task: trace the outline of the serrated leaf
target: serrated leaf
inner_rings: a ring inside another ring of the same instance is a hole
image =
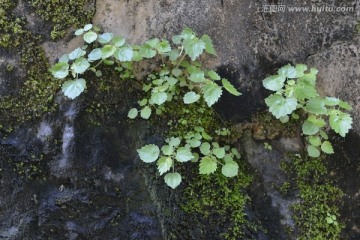
[[[150,107],[148,106],[146,106],[141,110],[140,115],[143,119],[149,119],[149,118],[151,115],[152,111]]]
[[[71,99],[73,99],[80,95],[84,90],[86,87],[86,81],[83,79],[78,79],[74,80],[66,81],[62,86],[62,91],[64,94],[66,96]]]
[[[305,121],[302,126],[302,130],[303,134],[308,135],[313,135],[317,133],[319,131],[319,127],[313,123],[309,121]]]
[[[164,40],[160,42],[157,46],[157,48],[156,46],[158,52],[161,53],[166,53],[171,51],[171,47],[168,41],[166,40]]]
[[[194,72],[190,74],[189,80],[194,81],[192,82],[198,83],[203,82],[205,80],[204,73],[203,71],[196,71],[198,72]]]
[[[297,74],[297,72],[295,68],[296,67],[294,67],[289,64],[286,65],[282,67],[278,70],[278,74],[284,77],[289,78],[296,78]],[[276,89],[275,91],[277,91]]]
[[[160,174],[161,175],[170,170],[172,166],[173,162],[171,158],[169,157],[162,157],[157,161],[158,169],[158,170]]]
[[[339,105],[341,108],[348,110],[352,110],[352,108],[350,104],[344,101],[340,100]]]
[[[194,138],[190,140],[189,143],[191,147],[192,148],[196,148],[200,146],[201,145],[201,141],[200,141],[197,139]]]
[[[325,104],[328,106],[335,106],[339,104],[340,103],[340,99],[333,97],[326,97],[325,100]]]
[[[194,39],[188,40],[184,43],[184,45],[185,53],[190,57],[192,61],[194,61],[202,54],[204,49],[205,49],[205,42],[202,40],[195,38]]]
[[[281,75],[273,75],[268,77],[263,80],[263,86],[267,89],[273,91],[277,91],[283,88],[284,87],[284,83],[286,79],[285,76]]]
[[[113,33],[104,33],[100,35],[99,34],[98,41],[99,43],[104,44],[109,43],[113,37]]]
[[[84,33],[84,29],[77,29],[74,34],[77,36],[82,35]]]
[[[173,189],[174,189],[178,186],[179,186],[182,180],[181,175],[179,173],[175,172],[176,173],[167,173],[164,178],[166,184]]]
[[[208,83],[202,89],[205,101],[210,108],[214,103],[215,103],[218,101],[222,94],[222,88],[216,84],[214,83]]]
[[[69,66],[67,62],[60,62],[54,65],[54,66],[50,68],[50,71],[55,78],[61,79],[65,78],[68,74]]]
[[[129,109],[131,110],[129,111],[127,116],[131,119],[132,119],[136,118],[138,114],[138,110],[135,108],[131,108],[133,109]]]
[[[139,52],[141,56],[141,57],[146,58],[152,58],[156,55],[156,51],[150,46],[146,44],[142,46],[141,45]]]
[[[80,74],[84,73],[90,66],[90,63],[84,58],[79,58],[77,59],[76,59],[74,63],[71,66],[71,68],[75,73]]]
[[[101,49],[102,53],[102,59],[104,59],[108,58],[113,55],[114,55],[114,54],[117,49],[115,46],[111,45],[106,45]]]
[[[316,114],[325,114],[327,111],[324,100],[318,97],[317,98],[313,98],[309,100],[305,107],[306,110],[311,113]]]
[[[320,155],[320,151],[315,147],[311,145],[310,144],[307,148],[308,155],[311,157],[319,157]]]
[[[200,148],[200,152],[204,155],[206,156],[206,155],[210,154],[210,147],[211,147],[209,143],[207,142],[205,142],[201,144]]]
[[[86,24],[84,27],[84,31],[90,31],[88,30],[92,29],[93,25],[91,24]]]
[[[316,147],[320,146],[321,144],[321,140],[319,136],[310,136],[309,139],[310,144]]]
[[[69,55],[69,59],[72,60],[79,58],[85,55],[86,53],[85,51],[80,48],[76,48],[76,49],[72,51]]]
[[[88,57],[88,61],[94,61],[98,60],[102,58],[102,53],[101,49],[97,48],[95,49],[94,49],[89,53]]]
[[[190,148],[182,147],[181,147],[177,149],[176,155],[175,157],[177,161],[181,162],[185,162],[189,161],[194,158],[193,154],[191,152]]]
[[[332,145],[329,141],[324,141],[321,146],[321,150],[325,153],[329,154],[333,154],[334,152]]]
[[[229,160],[222,166],[222,174],[227,177],[234,177],[238,175],[238,171],[239,167],[237,163],[235,161]]]
[[[225,89],[230,93],[236,96],[240,96],[241,94],[241,93],[237,91],[237,90],[228,80],[223,78],[222,81],[222,83]]]
[[[222,78],[214,71],[211,71],[207,72],[207,74],[211,79],[215,80],[219,80]]]
[[[112,41],[113,45],[117,47],[120,47],[124,45],[125,43],[125,39],[123,37],[117,36],[113,38]]]
[[[164,145],[161,149],[161,150],[163,154],[168,156],[172,155],[174,151],[174,147],[171,145]]]
[[[216,160],[206,156],[200,160],[199,169],[199,173],[202,174],[210,174],[215,172],[217,168],[217,164]]]
[[[203,35],[201,38],[201,39],[205,44],[205,51],[210,54],[215,55],[216,55],[216,52],[215,52],[211,38],[207,35]]]
[[[269,108],[269,111],[278,119],[287,115],[291,114],[297,107],[297,99],[293,97],[285,98],[281,96],[276,94],[273,94],[268,97],[264,100]]]
[[[186,93],[183,98],[184,103],[186,104],[190,104],[196,102],[200,99],[200,95],[199,95],[196,93],[192,91],[191,91],[187,93]]]
[[[222,159],[225,155],[225,149],[223,148],[217,148],[213,149],[212,153],[219,159]]]
[[[296,72],[296,76],[294,77],[299,78],[304,76],[304,72],[307,70],[307,66],[304,64],[296,64],[295,68]]]
[[[340,113],[338,114],[331,114],[329,119],[330,125],[331,128],[337,133],[343,137],[347,134],[352,127],[353,120],[352,119],[350,115],[346,113]]]
[[[140,149],[137,149],[138,154],[141,160],[146,163],[150,163],[155,161],[158,159],[160,152],[160,150],[158,146],[154,144],[149,144],[144,146]]]
[[[116,53],[115,51],[114,56],[117,60],[125,62],[127,61],[131,61],[133,57],[134,52],[131,46],[125,46],[116,50]]]
[[[93,42],[97,39],[97,34],[95,32],[91,31],[87,32],[86,34],[84,34],[83,38],[85,42],[89,43],[89,44]]]
[[[324,127],[326,124],[326,122],[322,119],[323,118],[319,116],[319,117],[314,116],[316,115],[310,115],[307,120],[308,121],[314,124],[320,128]]]
[[[300,99],[301,100],[306,99],[310,99],[314,97],[318,96],[318,94],[315,88],[315,86],[314,82],[309,81],[305,79],[299,79],[297,82],[297,83],[294,90],[296,98]]]
[[[162,103],[166,102],[168,95],[167,97],[167,93],[163,92],[152,92],[151,95],[151,99],[149,99],[153,102],[152,103],[159,105],[164,104]]]

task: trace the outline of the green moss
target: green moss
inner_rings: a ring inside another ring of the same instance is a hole
[[[340,239],[341,230],[343,229],[344,225],[337,220],[334,223],[327,223],[327,216],[335,216],[338,220],[340,214],[338,206],[344,193],[338,188],[332,185],[327,179],[328,173],[322,159],[318,158],[309,158],[303,159],[298,156],[294,156],[291,162],[282,165],[283,167],[290,176],[293,176],[294,184],[293,188],[298,189],[298,196],[301,200],[292,206],[293,214],[294,212],[293,218],[298,229],[298,239],[304,240],[311,239],[323,240],[334,239]]]

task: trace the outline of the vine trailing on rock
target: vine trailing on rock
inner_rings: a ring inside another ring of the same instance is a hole
[[[319,71],[315,68],[310,68],[309,71],[307,66],[303,64],[298,64],[293,67],[289,64],[280,68],[276,75],[270,76],[263,80],[263,85],[266,89],[276,92],[266,98],[265,102],[268,107],[270,112],[283,123],[289,122],[289,115],[294,119],[299,119],[299,113],[305,113],[305,120],[302,125],[302,133],[306,136],[307,144],[307,152],[310,157],[319,157],[321,152],[328,154],[334,153],[333,148],[326,131],[330,128],[343,137],[344,137],[352,127],[352,119],[350,115],[343,110],[352,110],[350,105],[346,102],[334,97],[321,97],[317,91],[316,86],[316,76]]]
[[[54,77],[68,80],[63,83],[62,88],[63,94],[73,100],[86,90],[86,80],[81,76],[90,69],[96,76],[101,76],[102,72],[96,68],[102,63],[115,66],[113,67],[121,73],[121,79],[134,79],[137,72],[133,64],[152,58],[156,66],[150,72],[145,80],[141,81],[144,97],[138,101],[138,106],[130,109],[127,116],[132,120],[139,116],[143,119],[148,119],[154,115],[165,115],[172,111],[171,102],[182,107],[184,113],[181,118],[168,120],[168,124],[172,130],[161,148],[155,144],[148,144],[137,150],[141,160],[146,163],[157,163],[159,174],[164,176],[166,184],[172,188],[176,188],[182,181],[182,175],[175,169],[176,165],[191,161],[195,162],[199,161],[199,174],[213,174],[221,164],[221,173],[227,177],[236,177],[239,167],[237,161],[241,157],[236,148],[232,148],[228,145],[222,145],[216,139],[222,136],[231,135],[228,128],[215,129],[203,121],[201,116],[190,116],[194,111],[193,105],[198,109],[198,113],[205,115],[220,98],[224,89],[236,96],[241,95],[229,81],[221,77],[214,71],[203,68],[199,59],[204,52],[215,56],[215,51],[209,35],[203,35],[200,39],[190,28],[185,28],[180,35],[173,36],[171,44],[168,40],[160,40],[156,38],[147,41],[142,45],[133,45],[127,44],[124,38],[108,33],[100,33],[100,29],[89,23],[82,28],[75,31],[75,35],[82,36],[86,44],[82,47],[62,56],[57,63],[50,70]]]

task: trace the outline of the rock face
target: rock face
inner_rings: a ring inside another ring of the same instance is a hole
[[[82,101],[70,103],[58,96],[57,103],[63,107],[38,121],[18,126],[13,133],[0,143],[0,239],[161,239],[170,237],[165,232],[164,219],[158,219],[159,202],[154,202],[154,188],[149,192],[144,182],[135,150],[145,140],[143,134],[147,129],[147,125],[132,126],[125,122],[128,100],[120,100],[120,106],[111,106],[117,109],[116,116],[99,127],[91,127],[90,122],[82,108],[84,102],[92,100],[89,96]],[[295,1],[259,0],[208,0],[179,1],[173,0],[96,0],[96,13],[92,22],[107,31],[126,37],[130,43],[139,43],[153,37],[170,38],[187,26],[199,34],[208,34],[213,40],[218,56],[206,59],[206,66],[218,69],[219,73],[233,82],[243,95],[237,99],[226,95],[216,107],[227,120],[240,121],[249,119],[255,112],[265,110],[263,100],[267,93],[263,90],[261,81],[266,75],[274,73],[278,67],[288,63],[302,63],[319,68],[318,85],[321,93],[338,97],[350,102],[353,107],[354,127],[351,140],[347,140],[344,148],[337,146],[350,160],[340,168],[349,171],[349,176],[358,177],[356,162],[360,154],[348,146],[359,147],[360,121],[360,27],[360,2],[355,0],[327,1],[307,0],[299,4]],[[244,145],[251,148],[248,152],[250,162],[263,176],[263,187],[272,200],[268,214],[277,213],[286,224],[293,224],[287,215],[289,203],[296,200],[284,201],[271,190],[271,184],[280,181],[278,162],[270,168],[263,167],[267,159],[278,160],[282,153],[268,153],[257,143],[243,140]],[[17,60],[16,53],[0,49],[0,63],[3,67],[0,71],[0,93],[12,92],[20,83],[10,83],[19,77],[24,77],[25,73],[19,69],[14,72],[5,70],[6,64],[16,65]],[[65,38],[56,42],[48,40],[41,43],[51,64],[60,56],[81,44],[80,40],[69,35]],[[342,181],[341,186],[349,197],[346,204],[350,213],[351,204],[359,202],[358,184],[348,177],[339,174],[337,166],[331,166]],[[355,216],[346,218],[348,235],[354,240],[360,230],[358,208]],[[288,238],[278,218],[275,230],[270,230],[270,235],[263,234],[257,239]],[[306,12],[303,8],[296,11],[292,7],[320,8],[324,6],[344,7],[342,11],[325,11]],[[285,11],[270,12],[264,11],[268,6],[285,6]],[[30,25],[38,32],[44,22],[36,18]],[[278,143],[279,149],[294,148],[285,140],[288,144]],[[160,197],[166,197],[169,193],[167,188]],[[274,235],[276,230],[283,231],[278,236]],[[132,97],[129,92],[123,99]],[[339,160],[342,156],[333,157]]]

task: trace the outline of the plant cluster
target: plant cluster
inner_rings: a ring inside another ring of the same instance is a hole
[[[215,51],[209,36],[204,35],[200,38],[189,28],[184,29],[181,34],[173,37],[171,43],[167,40],[162,40],[155,38],[147,41],[142,45],[129,45],[124,38],[108,33],[100,33],[100,29],[88,23],[84,28],[76,30],[75,35],[82,36],[86,44],[82,47],[62,56],[57,63],[50,70],[54,77],[61,79],[71,78],[63,83],[62,88],[63,94],[73,100],[86,90],[86,81],[83,77],[84,73],[89,70],[99,77],[103,74],[96,68],[102,63],[113,66],[121,72],[123,79],[133,79],[136,74],[133,64],[149,59],[153,59],[160,64],[148,74],[145,80],[141,81],[144,97],[138,101],[138,106],[129,110],[127,118],[134,119],[139,116],[143,119],[148,119],[154,114],[159,115],[168,112],[167,105],[171,102],[176,102],[190,109],[193,104],[201,104],[200,109],[206,108],[210,110],[213,105],[218,101],[222,94],[224,89],[236,96],[241,95],[229,81],[221,77],[214,71],[203,68],[199,59],[204,52],[215,56]],[[182,131],[170,131],[174,133],[166,139],[164,144],[161,148],[155,144],[148,144],[137,150],[141,160],[147,163],[156,162],[160,175],[165,174],[164,178],[167,185],[175,189],[182,181],[182,175],[175,169],[175,165],[190,161],[195,162],[199,161],[199,174],[213,174],[220,164],[222,174],[229,178],[238,175],[238,165],[236,161],[240,158],[239,152],[228,145],[222,145],[215,140],[215,136],[225,136],[231,133],[227,128],[216,129],[212,132],[205,126],[195,124],[190,126],[189,122],[186,118],[169,120],[168,125],[173,125],[173,129],[182,124],[186,126]],[[188,115],[189,119],[194,117]]]
[[[321,151],[327,154],[333,154],[333,148],[326,132],[330,128],[343,137],[344,137],[352,127],[352,119],[350,115],[343,111],[352,109],[350,105],[346,102],[334,97],[321,97],[316,90],[316,77],[318,70],[314,68],[309,68],[303,64],[298,64],[293,67],[289,64],[280,68],[276,75],[270,76],[263,80],[263,86],[267,89],[275,92],[265,99],[266,104],[269,108],[269,111],[278,119],[284,123],[289,121],[289,118],[295,119],[299,119],[299,111],[305,112],[306,118],[302,125],[302,133],[306,136],[307,144],[307,152],[310,157],[316,157],[320,156]]]

